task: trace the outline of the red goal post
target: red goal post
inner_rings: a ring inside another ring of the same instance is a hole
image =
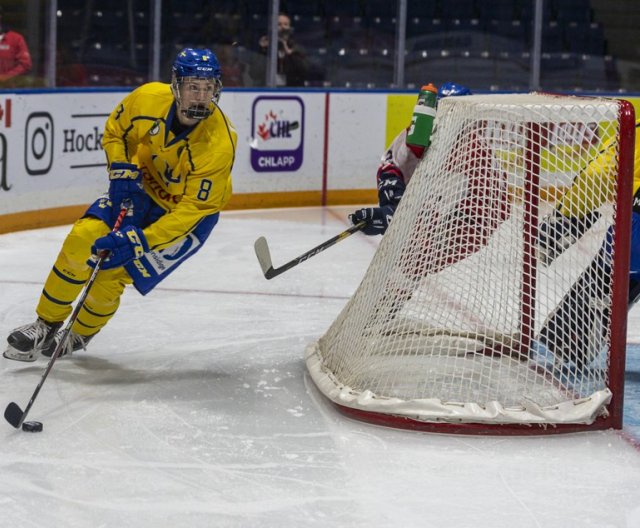
[[[635,115],[631,104],[619,99],[533,94],[479,95],[447,98],[439,102],[433,142],[416,171],[392,221],[358,289],[324,336],[307,348],[306,363],[312,378],[321,392],[347,414],[366,421],[398,427],[458,433],[533,434],[622,427],[623,393]],[[569,248],[551,263],[541,260],[539,242],[540,226],[553,212],[556,200],[565,193],[579,177],[584,209],[596,208],[599,216]],[[593,300],[567,305],[588,272]],[[548,336],[551,323],[555,332],[551,354],[540,356],[540,336]],[[561,313],[563,333],[557,330]]]

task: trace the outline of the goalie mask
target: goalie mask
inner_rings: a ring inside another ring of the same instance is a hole
[[[206,118],[211,115],[219,99],[222,88],[220,67],[217,58],[211,50],[205,49],[186,48],[179,52],[172,66],[172,72],[171,89],[176,101],[177,111],[180,117],[180,121],[188,125],[193,125],[198,121]]]

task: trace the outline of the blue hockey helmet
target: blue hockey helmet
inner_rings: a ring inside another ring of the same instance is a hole
[[[177,78],[190,77],[221,80],[221,71],[219,63],[214,53],[210,50],[206,48],[199,49],[195,48],[183,48],[177,55],[173,63],[172,72]]]
[[[221,75],[221,69],[217,58],[213,52],[206,48],[184,48],[177,55],[172,66],[172,90],[180,111],[183,116],[190,120],[199,120],[208,117],[212,112],[219,99],[222,88]],[[185,101],[185,94],[181,92],[180,86],[184,85],[186,79],[197,81],[210,81],[209,90],[211,94],[211,100],[209,104],[204,104],[200,102]]]
[[[448,82],[440,86],[438,90],[437,97],[438,99],[451,96],[459,96],[472,95],[471,91],[468,87],[451,82]]]

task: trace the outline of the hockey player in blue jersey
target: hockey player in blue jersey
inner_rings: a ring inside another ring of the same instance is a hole
[[[109,182],[108,194],[98,199],[73,226],[46,281],[36,309],[37,321],[18,328],[10,333],[4,357],[21,361],[34,361],[41,353],[50,356],[58,344],[62,325],[72,312],[72,304],[83,288],[91,273],[91,255],[105,251],[109,253],[73,325],[60,355],[65,355],[85,347],[116,313],[125,287],[132,284],[141,294],[146,294],[185,260],[197,252],[212,231],[231,195],[231,175],[238,135],[218,104],[222,86],[220,68],[216,57],[210,50],[187,48],[178,53],[173,63],[171,84],[152,82],[135,89],[116,106],[107,120],[103,137],[103,145],[107,158]],[[112,233],[111,229],[125,199],[133,204],[119,232]]]

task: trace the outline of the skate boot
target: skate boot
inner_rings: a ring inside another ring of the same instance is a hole
[[[3,354],[4,357],[12,360],[33,362],[41,352],[50,345],[54,338],[58,329],[62,326],[62,322],[56,323],[49,323],[39,318],[35,322],[15,329],[8,337],[7,340],[9,345]]]
[[[58,357],[69,356],[74,352],[80,350],[86,350],[86,346],[94,336],[82,336],[72,331],[71,331],[67,337],[66,341]],[[48,357],[52,356],[62,337],[63,330],[57,332],[54,338],[46,348],[41,351],[42,355]]]

